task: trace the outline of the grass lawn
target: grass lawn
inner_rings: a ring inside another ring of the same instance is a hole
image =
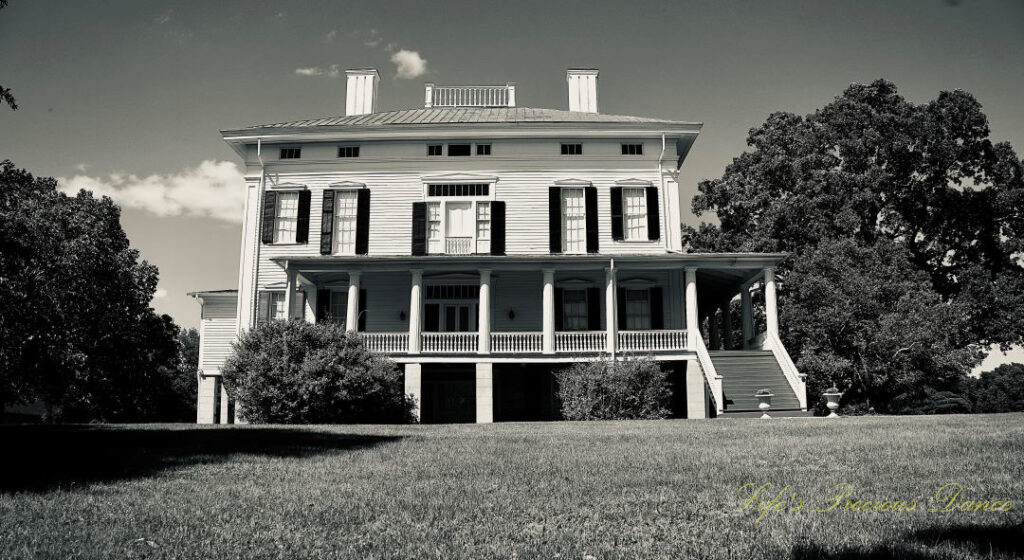
[[[0,557],[94,558],[566,558],[1011,558],[1024,556],[1024,414],[863,418],[564,423],[425,426],[201,427],[182,425],[138,426],[0,427],[8,470],[0,483]],[[958,500],[1014,500],[1009,512],[928,512],[937,489],[950,482],[964,486]],[[794,500],[760,519],[755,505],[745,509],[737,491],[745,484],[774,484],[772,498],[788,483],[805,506],[796,512]],[[917,500],[914,511],[815,511],[830,504],[831,486],[849,482],[854,500]]]

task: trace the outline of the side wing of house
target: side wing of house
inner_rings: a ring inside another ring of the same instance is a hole
[[[199,361],[197,376],[198,390],[197,413],[197,423],[204,424],[229,423],[231,416],[230,406],[221,378],[221,370],[225,361],[230,354],[237,335],[237,291],[229,290],[213,292],[198,292],[190,294],[200,302],[201,306]]]

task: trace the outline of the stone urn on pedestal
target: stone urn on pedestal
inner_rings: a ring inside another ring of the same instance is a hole
[[[756,392],[755,396],[758,400],[758,407],[762,412],[761,419],[770,419],[768,412],[771,407],[771,399],[773,395],[769,389],[765,388]]]
[[[840,407],[839,402],[843,394],[834,386],[825,391],[823,394],[827,401],[826,405],[830,412],[827,418],[838,418],[839,416],[836,411]]]

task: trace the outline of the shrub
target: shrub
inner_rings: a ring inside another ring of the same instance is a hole
[[[671,390],[667,373],[655,362],[645,359],[630,359],[622,361],[604,361],[580,362],[555,373],[558,383],[558,395],[562,404],[562,414],[568,420],[657,419],[666,418],[670,412]]]
[[[395,423],[412,421],[413,401],[403,394],[401,374],[394,363],[367,350],[360,336],[345,332],[335,324],[313,324],[298,320],[268,322],[241,335],[223,369],[224,381],[228,391],[237,401],[246,420],[255,423]]]

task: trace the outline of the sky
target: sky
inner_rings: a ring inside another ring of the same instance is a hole
[[[11,89],[21,107],[16,112],[0,106],[0,157],[30,171],[110,195],[123,206],[122,224],[141,256],[159,267],[161,280],[153,306],[186,327],[198,325],[199,306],[186,292],[237,287],[242,187],[238,156],[222,141],[219,130],[256,124],[344,114],[344,69],[375,66],[381,73],[378,110],[420,107],[424,84],[499,84],[515,80],[519,106],[567,108],[565,68],[598,67],[600,112],[704,122],[704,128],[682,169],[680,180],[685,202],[694,194],[698,180],[721,176],[726,165],[744,150],[747,132],[776,110],[807,114],[829,102],[851,83],[887,78],[910,100],[923,104],[944,90],[963,89],[976,95],[989,119],[994,141],[1008,141],[1024,153],[1024,2],[1019,0],[771,1],[488,2],[484,0],[431,2],[206,2],[13,0],[0,14],[0,85]]]

